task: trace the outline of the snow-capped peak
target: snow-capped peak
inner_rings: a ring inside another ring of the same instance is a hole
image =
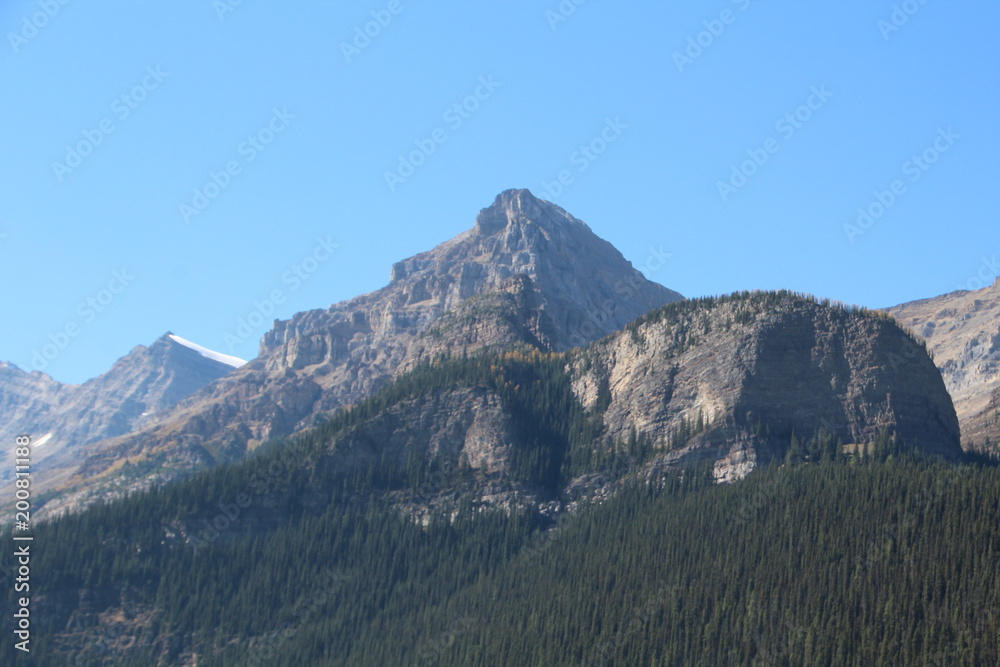
[[[237,368],[247,363],[247,361],[234,356],[223,354],[204,347],[173,334],[169,334],[170,339],[179,344],[195,351],[205,357],[224,364]]]

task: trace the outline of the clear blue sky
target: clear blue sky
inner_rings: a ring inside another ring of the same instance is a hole
[[[427,249],[472,226],[476,212],[506,188],[524,187],[567,208],[642,269],[660,251],[671,257],[649,277],[691,297],[754,288],[788,288],[878,308],[951,291],[997,273],[1000,154],[1000,6],[993,1],[712,2],[585,2],[561,17],[559,1],[492,3],[422,1],[356,2],[170,1],[50,1],[7,1],[0,5],[0,156],[0,269],[3,283],[0,357],[27,369],[52,338],[67,343],[41,365],[57,380],[77,383],[101,373],[136,344],[148,344],[168,330],[217,350],[252,359],[271,318],[320,307],[384,286],[393,262]],[[400,182],[385,176],[422,143],[429,154]],[[889,205],[858,234],[844,232],[863,206],[878,214],[876,190]],[[563,172],[568,185],[546,189]],[[910,161],[926,151],[933,164]]]

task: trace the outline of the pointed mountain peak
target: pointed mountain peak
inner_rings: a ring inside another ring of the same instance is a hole
[[[499,232],[514,224],[533,223],[544,226],[571,223],[587,228],[585,224],[571,215],[560,207],[548,201],[536,198],[528,189],[508,189],[498,194],[492,205],[481,210],[476,218],[475,228],[480,234],[489,235]]]
[[[168,331],[161,336],[153,342],[150,346],[151,347],[155,346],[168,345],[172,343],[172,338],[174,335],[172,331]]]

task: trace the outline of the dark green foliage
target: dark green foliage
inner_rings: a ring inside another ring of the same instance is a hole
[[[793,431],[784,459],[785,463],[793,465],[804,463],[838,460],[843,459],[842,448],[842,441],[832,431],[821,427],[808,439],[804,441],[799,439]],[[880,455],[884,452],[897,451],[901,452],[904,448],[903,444],[885,433],[878,435],[871,445],[872,450]],[[909,452],[917,453],[914,448],[905,448]]]
[[[647,460],[652,452],[651,444],[643,438],[628,445],[602,440],[603,414],[610,403],[611,395],[606,379],[599,385],[596,406],[588,414],[573,395],[567,370],[568,356],[525,351],[436,360],[418,367],[355,407],[337,414],[327,423],[291,446],[297,458],[312,459],[346,436],[395,405],[459,387],[485,387],[498,395],[518,434],[517,446],[512,453],[512,475],[508,481],[528,483],[553,495],[569,480],[581,474],[602,468],[603,463],[626,447],[633,465]],[[428,461],[412,461],[405,469],[395,468],[393,463],[375,460],[367,472],[346,481],[343,491],[386,490],[420,486],[436,472]],[[288,453],[270,448],[263,456],[284,458]],[[689,429],[675,438],[679,442],[695,431]],[[457,483],[462,477],[454,474],[448,478]],[[326,479],[326,492],[335,490]]]
[[[996,576],[1000,543],[996,519],[1000,506],[1000,477],[996,469],[949,468],[902,462],[895,465],[869,459],[862,465],[827,464],[763,470],[734,486],[692,490],[676,485],[656,495],[639,486],[570,524],[530,571],[511,566],[459,599],[487,620],[473,638],[460,638],[441,665],[528,664],[686,665],[691,664],[831,665],[997,664],[1000,623],[1000,584]],[[477,606],[474,600],[493,600],[492,606]]]
[[[199,645],[199,665],[246,665],[262,654],[266,665],[619,665],[755,664],[812,665],[997,664],[1000,623],[1000,470],[994,467],[930,465],[891,453],[842,462],[764,468],[734,486],[713,487],[698,470],[672,475],[658,489],[642,484],[627,485],[614,499],[559,523],[546,534],[529,514],[462,511],[450,522],[438,518],[424,528],[394,514],[374,499],[365,504],[337,503],[318,516],[300,515],[274,531],[219,542],[202,549],[163,543],[160,520],[175,513],[173,490],[147,494],[43,525],[37,530],[32,574],[35,665],[71,665],[83,642],[91,664],[154,664],[152,647],[174,646],[169,661],[180,662],[182,648]],[[76,629],[66,627],[70,612],[80,606],[78,591],[84,591],[92,614],[120,606],[124,596],[148,618],[130,650],[98,643],[111,626],[78,620]],[[55,641],[56,632],[87,631],[91,640]],[[12,641],[0,646],[3,664],[14,664]]]
[[[812,295],[786,290],[772,291],[740,291],[725,295],[693,298],[667,304],[632,321],[624,328],[635,342],[641,341],[643,327],[652,324],[665,323],[669,325],[676,355],[701,343],[696,331],[706,334],[711,330],[708,313],[721,305],[732,305],[735,311],[722,322],[722,330],[729,331],[734,324],[746,326],[758,321],[762,314],[779,310],[807,306],[819,306],[832,309],[833,313],[840,315],[853,315],[870,319],[896,321],[886,312],[824,299],[819,299]],[[919,348],[926,351],[926,342],[905,329],[902,329]]]
[[[306,436],[287,443],[268,442],[246,461],[194,475],[188,480],[37,526],[32,558],[33,663],[43,665],[102,664],[143,665],[183,662],[196,649],[199,665],[685,665],[998,664],[1000,652],[1000,471],[986,455],[961,468],[931,464],[889,434],[880,435],[864,456],[846,457],[829,431],[791,436],[784,466],[766,467],[731,487],[712,486],[706,466],[670,475],[654,486],[630,481],[614,497],[554,524],[530,511],[492,511],[461,500],[423,525],[391,508],[390,499],[417,498],[476,482],[466,461],[416,456],[394,462],[377,453],[350,471],[332,467],[328,459],[367,423],[402,403],[460,387],[485,387],[499,395],[519,435],[510,478],[554,495],[574,476],[596,470],[620,480],[653,454],[653,445],[633,431],[621,442],[610,442],[600,427],[611,397],[606,382],[598,385],[596,407],[588,414],[574,398],[565,370],[568,356],[517,352],[427,363]],[[708,427],[702,414],[681,422],[666,444],[679,446]],[[232,510],[241,494],[251,504],[213,536],[198,528]],[[101,615],[128,606],[124,643],[118,623]],[[0,664],[14,664],[13,641],[0,643]],[[178,535],[182,525],[195,532],[197,547]],[[13,586],[4,587],[7,609],[13,605]],[[770,438],[769,425],[757,423],[757,434]]]

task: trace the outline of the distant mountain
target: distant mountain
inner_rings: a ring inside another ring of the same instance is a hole
[[[81,487],[78,499],[96,494],[106,474],[128,459],[132,486],[239,457],[267,440],[307,429],[339,409],[364,399],[395,376],[433,356],[520,346],[548,352],[561,351],[599,339],[653,308],[682,299],[680,294],[645,279],[612,245],[596,236],[586,224],[550,202],[537,199],[527,190],[506,190],[477,215],[474,227],[433,249],[394,264],[387,287],[326,308],[299,313],[288,321],[278,321],[262,339],[258,358],[184,400],[152,424],[132,434],[99,443],[69,485]]]
[[[0,363],[0,438],[12,443],[15,434],[32,434],[35,442],[33,464],[36,470],[55,454],[136,430],[187,396],[243,364],[243,360],[217,353],[168,333],[149,346],[138,346],[119,360],[105,373],[80,385],[65,385],[40,372],[27,373],[10,363]],[[12,473],[12,466],[4,465],[1,479],[8,480]],[[4,456],[9,457],[11,452],[4,448]]]
[[[991,286],[973,291],[958,291],[932,298],[905,303],[887,310],[901,323],[927,342],[927,346],[940,370],[953,400],[961,426],[963,447],[967,448],[996,447],[1000,441],[1000,278]]]

